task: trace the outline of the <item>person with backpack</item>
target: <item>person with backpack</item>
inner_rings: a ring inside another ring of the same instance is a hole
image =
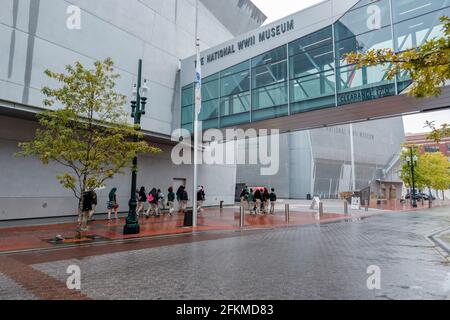
[[[158,189],[157,192],[158,203],[158,207],[159,211],[164,210],[165,210],[165,196],[161,189]]]
[[[115,219],[118,220],[118,212],[119,206],[116,193],[117,193],[117,188],[114,187],[110,192],[108,196],[108,201],[107,205],[108,213],[108,222],[112,221],[111,220],[111,216],[113,210],[115,214]]]
[[[275,205],[277,200],[277,196],[273,187],[269,196],[270,204],[270,214],[272,214],[273,216],[275,209]]]
[[[242,206],[245,208],[249,209],[248,192],[247,186],[245,186],[242,190],[240,195],[241,205]]]
[[[169,208],[169,215],[172,216],[172,213],[173,215],[175,209],[174,208],[174,203],[176,195],[175,194],[173,191],[173,187],[169,187],[168,192],[168,197],[167,195],[168,201],[167,205]]]
[[[139,217],[141,210],[143,214],[145,211],[145,204],[147,201],[147,196],[146,191],[144,186],[142,186],[138,193],[138,199],[137,197],[138,203],[138,205],[136,213],[138,217]]]
[[[149,209],[148,209],[146,214],[146,218],[149,218],[151,214],[151,212],[154,212],[154,216],[159,217],[160,215],[158,205],[158,198],[157,189],[155,188],[153,188],[149,194],[148,197],[148,201],[150,205]]]

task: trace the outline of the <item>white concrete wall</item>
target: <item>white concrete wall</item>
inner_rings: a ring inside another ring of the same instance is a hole
[[[71,0],[2,0],[0,14],[0,85],[0,100],[38,107],[42,107],[41,86],[53,84],[42,74],[46,68],[56,71],[63,71],[64,66],[79,61],[86,65],[90,65],[96,60],[101,60],[110,57],[114,60],[118,71],[121,75],[117,87],[120,92],[129,95],[136,76],[138,58],[144,58],[144,77],[150,80],[149,112],[143,119],[143,129],[162,134],[171,134],[174,114],[172,110],[178,87],[176,78],[180,59],[192,55],[195,51],[195,0],[189,0]],[[200,3],[199,27],[203,47],[209,47],[230,39],[232,35],[204,5]],[[69,15],[65,12],[70,4],[78,5],[81,9],[81,30],[70,30],[65,26]]]
[[[76,214],[77,202],[71,192],[62,188],[56,180],[57,175],[67,169],[53,163],[45,167],[38,159],[31,157],[15,157],[15,153],[19,152],[18,143],[32,138],[37,126],[35,122],[0,116],[0,220],[6,220],[46,217],[69,216]],[[171,159],[171,146],[165,145],[156,145],[164,151],[157,155],[144,155],[139,158],[138,187],[145,186],[148,191],[154,187],[162,189],[167,195],[167,188],[173,184],[173,179],[186,179],[188,192],[192,201],[193,184],[193,167],[188,165],[182,166],[174,165]],[[222,199],[227,204],[234,204],[236,173],[236,166],[200,166],[198,183],[206,188],[207,198],[205,205],[218,205]],[[118,187],[118,200],[122,211],[127,211],[131,188],[131,176],[130,171],[126,169],[126,174],[116,176],[114,180],[108,182],[106,190],[98,191],[98,213],[105,212],[108,193],[112,187]]]

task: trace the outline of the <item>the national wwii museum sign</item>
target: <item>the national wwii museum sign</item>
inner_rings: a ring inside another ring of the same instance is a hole
[[[259,43],[265,42],[267,40],[278,37],[288,32],[292,31],[295,27],[293,19],[274,26],[260,32],[245,39],[237,41],[236,43],[230,44],[223,48],[214,52],[208,54],[200,59],[203,66],[206,63],[210,63],[223,58],[227,56],[231,55],[239,51],[245,50]]]

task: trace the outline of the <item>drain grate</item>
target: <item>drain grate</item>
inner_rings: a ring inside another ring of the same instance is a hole
[[[64,246],[64,245],[83,244],[88,244],[103,241],[111,241],[111,239],[107,238],[97,235],[90,235],[86,236],[82,236],[81,238],[78,237],[66,238],[63,240],[52,239],[48,240],[44,240],[44,241],[53,245]]]

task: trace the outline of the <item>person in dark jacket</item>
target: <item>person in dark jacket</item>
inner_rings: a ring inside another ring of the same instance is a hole
[[[197,191],[197,212],[199,213],[203,211],[203,204],[205,200],[206,196],[205,191],[203,186],[200,186]]]
[[[169,187],[168,192],[168,197],[167,195],[168,201],[167,205],[169,208],[169,215],[172,216],[172,213],[173,215],[175,209],[174,208],[174,203],[176,195],[175,194],[173,191],[173,187]]]
[[[262,196],[262,208],[261,208],[264,214],[267,214],[269,209],[270,201],[270,196],[269,192],[267,188],[264,188],[264,190]]]
[[[254,194],[255,208],[255,214],[259,214],[261,209],[262,201],[262,193],[260,189],[257,189]]]
[[[178,211],[180,212],[182,209],[182,203],[181,196],[182,198],[183,189],[185,188],[182,184],[178,189],[176,193],[176,197],[178,204]]]
[[[79,221],[79,227],[81,231],[86,231],[90,214],[93,208],[95,200],[94,192],[92,191],[87,191],[82,194],[80,201],[81,203],[81,221]]]
[[[184,214],[186,211],[189,199],[188,198],[188,194],[184,186],[182,189],[180,200],[181,202],[181,210]]]
[[[147,194],[144,186],[142,186],[138,193],[138,204],[137,211],[136,211],[138,218],[140,213],[140,212],[144,213],[145,211],[145,204],[147,201]]]
[[[270,204],[270,214],[274,215],[275,205],[277,200],[277,196],[273,187],[269,196]]]

